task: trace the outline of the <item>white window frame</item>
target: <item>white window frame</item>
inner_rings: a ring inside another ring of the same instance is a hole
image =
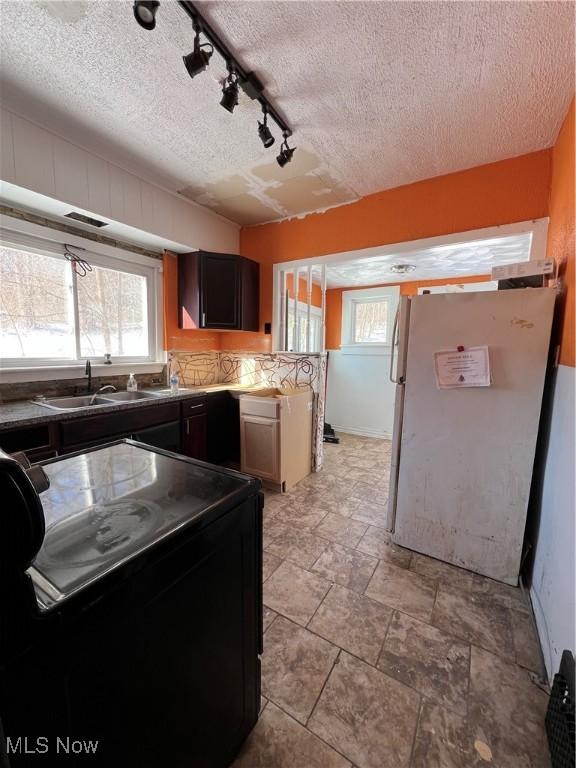
[[[0,219],[0,244],[19,250],[64,260],[63,243],[79,249],[78,253],[93,266],[123,271],[145,277],[147,281],[147,310],[149,354],[145,356],[132,356],[112,357],[112,365],[104,365],[104,358],[98,356],[80,357],[79,338],[76,338],[76,358],[0,358],[0,381],[5,383],[83,377],[86,360],[91,360],[94,375],[121,375],[131,372],[160,372],[165,362],[162,339],[163,333],[162,261],[115,247],[104,245],[72,235],[25,222],[21,222],[2,215]],[[73,282],[83,279],[73,274]]]
[[[341,347],[342,351],[350,353],[357,352],[365,353],[369,351],[376,354],[389,352],[391,347],[394,318],[397,309],[400,296],[400,285],[342,291],[342,323],[341,336],[342,340]],[[385,342],[355,342],[355,304],[371,301],[381,301],[385,299],[388,303],[388,314],[387,337]]]

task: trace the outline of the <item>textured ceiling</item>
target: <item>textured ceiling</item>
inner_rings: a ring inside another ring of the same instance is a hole
[[[221,31],[247,69],[254,69],[295,130],[294,143],[301,149],[283,171],[273,161],[280,141],[265,151],[255,131],[260,109],[244,95],[233,116],[219,106],[219,80],[226,70],[215,54],[208,71],[191,81],[180,58],[192,48],[191,23],[174,2],[162,2],[154,32],[145,31],[134,22],[130,0],[93,0],[70,2],[1,0],[0,4],[2,97],[8,107],[149,180],[213,208],[239,223],[250,224],[319,209],[384,189],[543,148],[553,143],[573,92],[574,4],[559,2],[199,2],[213,26]]]
[[[460,244],[437,246],[399,255],[378,256],[326,266],[327,288],[366,286],[407,281],[428,280],[489,274],[494,266],[530,260],[532,233],[527,233]],[[395,273],[389,268],[397,264],[409,264],[416,268],[404,275]]]

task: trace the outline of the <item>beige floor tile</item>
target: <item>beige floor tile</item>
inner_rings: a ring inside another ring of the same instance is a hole
[[[424,695],[461,714],[466,715],[470,659],[470,646],[431,626],[399,612],[395,612],[386,637],[377,665],[385,673],[410,686]]]
[[[343,651],[331,674],[308,724],[308,728],[344,755],[360,768],[406,768],[409,763],[418,714],[419,696],[414,691]]]
[[[279,558],[286,559],[304,568],[308,568],[314,564],[327,547],[327,541],[306,531],[301,531],[293,530],[276,538],[266,547],[266,553],[270,553]]]
[[[262,691],[264,696],[277,704],[304,725],[309,716],[338,655],[339,650],[336,646],[282,617],[278,617],[266,633],[264,652],[262,659]]]
[[[411,560],[410,569],[417,573],[428,578],[436,580],[439,583],[447,584],[467,592],[471,591],[474,574],[472,572],[419,553],[414,553]]]
[[[472,591],[506,607],[513,607],[517,610],[525,610],[529,613],[530,609],[522,593],[522,590],[517,586],[511,586],[482,576],[474,573],[472,585]]]
[[[274,572],[280,565],[282,561],[282,558],[276,556],[265,550],[263,553],[263,581],[266,581]]]
[[[534,622],[533,616],[529,613],[522,610],[520,611],[509,608],[509,614],[511,621],[516,663],[541,675],[544,676],[543,662]]]
[[[290,527],[284,523],[280,522],[277,518],[277,513],[272,518],[264,521],[263,526],[263,545],[265,549],[277,536],[288,534]]]
[[[330,588],[330,583],[318,575],[305,570],[285,560],[264,584],[264,605],[304,626],[310,619]]]
[[[320,536],[325,538],[350,547],[355,547],[367,528],[366,524],[332,513],[328,513],[315,529],[315,533]]]
[[[408,570],[386,562],[380,561],[372,578],[365,592],[366,595],[388,606],[399,610],[424,621],[430,622],[436,591],[436,583]]]
[[[476,738],[478,734],[490,745],[494,756],[494,764],[501,767],[518,766],[533,768],[547,768],[550,764],[547,740],[544,727],[544,720],[549,696],[531,681],[528,671],[493,654],[472,646],[468,718]]]
[[[274,611],[264,606],[263,609],[263,631],[265,632],[274,620],[278,614]]]
[[[336,752],[271,702],[269,702],[256,726],[247,739],[231,768],[350,768],[350,762]]]
[[[480,738],[475,738],[466,718],[442,707],[435,702],[425,700],[422,704],[412,760],[411,768],[522,768],[513,764],[496,766],[493,761],[493,755],[490,746]]]
[[[372,664],[376,663],[392,614],[392,610],[370,599],[338,585],[334,585],[322,603],[307,627],[318,634],[354,655]]]
[[[408,568],[412,557],[412,552],[406,549],[392,543],[390,534],[382,528],[378,528],[373,526],[369,526],[365,534],[356,546],[358,550],[400,567]]]
[[[361,501],[361,503],[357,505],[355,510],[351,516],[352,518],[376,527],[384,529],[387,523],[387,508],[384,503],[380,504],[372,502]]]
[[[376,558],[333,542],[328,542],[324,539],[325,545],[324,550],[313,565],[312,570],[328,580],[350,589],[361,593],[365,590],[378,562]]]
[[[514,660],[514,649],[509,611],[501,605],[476,594],[462,592],[440,583],[431,624],[468,642],[505,657]]]
[[[283,525],[292,530],[297,531],[303,530],[312,532],[317,525],[326,517],[326,510],[316,509],[312,506],[298,500],[292,502],[278,511],[274,518],[273,522],[277,525]]]
[[[336,490],[324,491],[311,491],[305,496],[301,498],[300,503],[304,506],[326,514],[329,513],[338,513],[341,506],[347,502],[347,495]]]
[[[382,505],[386,505],[388,500],[389,488],[388,484],[384,482],[378,485],[374,484],[369,485],[362,482],[356,482],[353,487],[350,494],[351,497],[358,498],[368,503],[374,503]]]

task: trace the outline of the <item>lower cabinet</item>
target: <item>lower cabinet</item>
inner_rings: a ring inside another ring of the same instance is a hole
[[[242,414],[240,423],[241,437],[242,471],[252,475],[278,483],[280,479],[280,424],[279,420],[256,416]]]
[[[205,412],[200,414],[183,419],[182,452],[184,455],[201,460],[207,460],[207,416]]]

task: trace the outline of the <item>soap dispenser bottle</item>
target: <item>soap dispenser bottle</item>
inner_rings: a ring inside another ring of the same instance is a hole
[[[134,373],[130,373],[129,378],[127,384],[127,391],[130,392],[136,392],[137,390],[138,385],[134,375]]]

